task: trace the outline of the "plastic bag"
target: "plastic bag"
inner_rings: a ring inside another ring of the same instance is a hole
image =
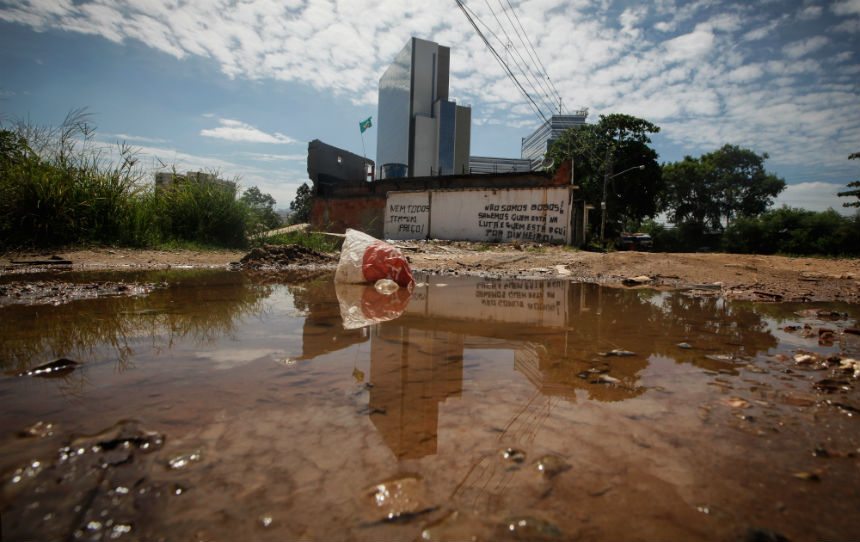
[[[399,288],[390,294],[382,293],[373,285],[336,283],[335,287],[344,329],[354,329],[393,320],[401,316],[408,306],[412,293],[409,288]]]
[[[400,250],[390,244],[372,237],[358,230],[347,229],[335,278],[335,282],[346,283],[374,283],[381,279],[387,278],[392,280],[402,287],[409,287],[415,283],[407,260]]]

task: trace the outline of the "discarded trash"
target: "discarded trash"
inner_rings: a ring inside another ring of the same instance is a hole
[[[389,295],[397,291],[399,287],[397,283],[390,279],[379,279],[374,285],[375,290],[381,294],[385,295]]]
[[[368,285],[336,283],[335,287],[344,329],[355,329],[378,323],[392,320],[400,316],[407,309],[412,292],[409,288],[400,288],[390,280],[396,289],[390,293],[381,293],[375,285]],[[391,287],[383,285],[382,289],[386,290]]]
[[[390,279],[402,287],[407,287],[415,283],[407,260],[400,250],[388,243],[376,239],[357,230],[347,229],[335,278],[335,282],[342,283],[360,283],[375,282],[381,279]]]
[[[19,373],[18,376],[53,377],[62,377],[74,371],[80,363],[78,362],[64,358],[57,359],[43,364],[26,371]]]

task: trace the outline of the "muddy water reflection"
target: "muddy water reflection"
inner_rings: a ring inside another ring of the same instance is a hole
[[[857,307],[831,307],[850,316],[827,324],[793,314],[800,307],[742,304],[643,290],[619,290],[559,281],[504,281],[433,277],[390,313],[393,319],[361,328],[343,329],[343,302],[329,278],[303,283],[261,282],[236,273],[214,273],[199,277],[165,277],[173,285],[144,297],[88,300],[55,307],[7,307],[0,310],[4,379],[0,381],[0,451],[2,534],[11,538],[222,539],[715,539],[743,537],[750,528],[771,529],[791,538],[856,538],[860,532],[857,409],[860,405],[856,383],[824,395],[811,384],[831,374],[779,358],[802,348],[825,356],[842,352],[858,357],[857,341],[844,334],[833,345],[781,330],[790,324],[856,328]],[[12,376],[61,355],[84,363],[69,376],[50,380]]]

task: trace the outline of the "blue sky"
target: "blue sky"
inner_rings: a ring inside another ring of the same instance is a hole
[[[307,142],[315,138],[362,155],[359,121],[376,115],[378,77],[412,35],[451,47],[451,98],[472,108],[472,155],[519,157],[521,139],[540,122],[452,0],[427,2],[373,0],[145,1],[0,0],[0,114],[5,124],[21,119],[37,124],[58,124],[70,109],[84,107],[91,113],[98,143],[109,147],[122,140],[139,149],[142,164],[149,169],[213,170],[272,194],[285,208],[306,179]],[[848,213],[835,193],[860,176],[860,161],[847,161],[848,154],[860,151],[860,0],[731,2],[718,0],[633,2],[563,0],[469,0],[466,4],[490,31],[500,36],[505,19],[515,12],[568,110],[588,107],[591,123],[601,114],[626,113],[645,118],[663,128],[653,141],[662,162],[710,152],[729,142],[770,155],[765,167],[790,184],[777,204]],[[367,156],[375,159],[376,127],[363,134]]]

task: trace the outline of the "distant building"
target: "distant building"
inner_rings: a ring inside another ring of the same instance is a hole
[[[521,158],[530,161],[532,170],[540,169],[545,156],[554,142],[559,139],[564,131],[572,127],[585,124],[588,113],[586,108],[569,115],[554,115],[528,136],[522,139]]]
[[[348,181],[368,181],[368,171],[373,171],[374,162],[361,156],[325,143],[315,138],[308,145],[307,170],[310,178],[313,182],[316,194],[320,185]]]
[[[469,161],[471,109],[448,99],[450,49],[429,41],[411,37],[379,80],[377,153],[378,179],[460,174],[467,173]]]
[[[469,163],[469,173],[474,174],[492,174],[518,172],[526,172],[531,171],[531,161],[527,159],[506,158],[492,157],[470,156]]]

